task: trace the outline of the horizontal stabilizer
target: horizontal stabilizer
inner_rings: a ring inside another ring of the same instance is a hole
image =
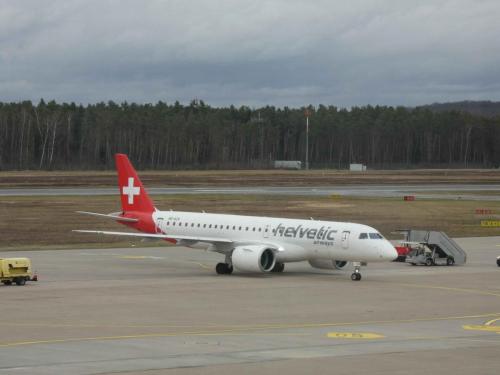
[[[76,213],[88,215],[101,217],[108,218],[123,222],[130,222],[135,223],[139,221],[138,219],[125,217],[119,216],[115,214],[105,214],[97,213],[82,211],[76,211]]]
[[[144,238],[168,239],[194,241],[212,243],[231,243],[234,242],[228,239],[205,237],[186,236],[180,235],[154,234],[145,233],[123,232],[106,231],[84,230],[73,230],[73,232],[84,233],[88,233],[108,235],[125,236]]]

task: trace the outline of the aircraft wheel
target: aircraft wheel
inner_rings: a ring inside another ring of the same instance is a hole
[[[216,266],[216,270],[217,274],[231,274],[233,271],[233,267],[225,263],[218,263]]]
[[[219,263],[217,264],[215,269],[217,274],[225,274],[226,267],[225,263]]]
[[[280,273],[284,271],[285,265],[284,263],[276,263],[271,272],[276,273]]]
[[[351,280],[354,281],[360,281],[361,279],[361,274],[358,272],[357,274],[356,272],[351,274]]]

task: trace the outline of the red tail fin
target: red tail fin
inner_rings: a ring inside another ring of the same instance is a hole
[[[124,212],[130,211],[149,212],[155,211],[154,205],[148,195],[128,158],[125,154],[115,154],[115,159],[118,176],[118,183],[120,191],[122,207]]]

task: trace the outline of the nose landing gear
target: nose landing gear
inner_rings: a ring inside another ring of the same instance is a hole
[[[360,262],[353,262],[354,267],[354,271],[351,275],[351,280],[354,281],[360,281],[362,277],[360,272],[361,264]]]

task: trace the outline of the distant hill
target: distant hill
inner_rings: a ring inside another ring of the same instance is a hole
[[[435,103],[428,105],[421,106],[420,108],[428,108],[432,110],[437,112],[450,111],[456,111],[465,112],[486,117],[490,117],[500,116],[500,102],[484,101],[461,101],[459,102],[439,103]]]

